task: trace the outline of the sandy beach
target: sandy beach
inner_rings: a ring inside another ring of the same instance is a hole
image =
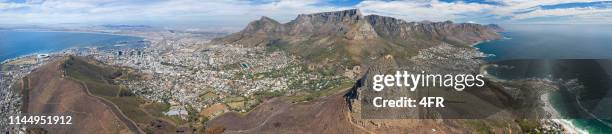
[[[564,129],[565,133],[572,134],[585,134],[589,133],[588,131],[581,129],[577,127],[570,121],[566,119],[562,119],[560,116],[559,112],[554,108],[550,102],[550,93],[547,93],[540,96],[540,100],[544,103],[544,105],[543,109],[551,115],[552,116],[548,119],[543,119],[545,120],[549,120],[553,122],[558,124]]]

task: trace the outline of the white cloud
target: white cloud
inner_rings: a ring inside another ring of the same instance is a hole
[[[30,0],[24,3],[13,3],[0,0],[0,24],[46,24],[69,23],[122,23],[126,22],[143,23],[158,23],[200,25],[228,25],[240,27],[253,20],[257,19],[261,16],[268,16],[282,22],[286,22],[292,19],[298,14],[340,10],[344,8],[359,8],[366,14],[376,14],[395,17],[410,21],[420,21],[424,20],[437,21],[454,20],[452,21],[466,22],[471,21],[489,23],[525,23],[538,18],[562,17],[567,19],[553,19],[547,21],[553,23],[570,23],[593,22],[612,23],[610,8],[576,8],[540,9],[541,5],[553,5],[565,3],[586,2],[594,2],[585,0],[487,0],[502,4],[496,5],[477,3],[454,2],[450,3],[436,0],[404,1],[364,1],[352,7],[342,7],[326,4],[327,0],[272,0],[261,2],[253,2],[242,0],[209,0],[205,1],[197,0],[141,0],[137,1],[111,0]]]
[[[513,16],[513,20],[517,22],[537,18],[541,18],[545,17],[550,19],[536,21],[533,23],[554,23],[577,24],[590,24],[594,23],[599,24],[608,23],[612,23],[612,9],[604,9],[590,8],[571,8],[559,9],[541,10],[537,10],[527,13]]]
[[[0,11],[3,10],[8,10],[13,9],[26,7],[28,5],[16,3],[0,3]]]
[[[475,15],[482,14],[489,10],[497,6],[491,5],[474,3],[470,3],[458,2],[454,3],[440,2],[436,0],[432,1],[422,2],[416,1],[365,1],[356,6],[364,11],[368,14],[378,14],[382,13],[384,15],[386,14],[395,17],[401,18],[410,21],[419,21],[424,20],[437,21],[454,20],[465,16],[470,14]]]
[[[0,12],[0,22],[9,23],[83,23],[132,22],[161,21],[160,23],[176,21],[177,22],[186,21],[192,23],[196,23],[200,21],[205,24],[208,21],[246,24],[247,22],[258,18],[264,15],[280,19],[280,21],[288,21],[300,13],[312,13],[316,12],[338,10],[338,9],[332,6],[315,5],[323,1],[315,0],[307,0],[301,1],[289,0],[273,1],[262,3],[256,3],[240,0],[213,0],[209,1],[191,0],[151,1],[146,1],[139,3],[135,3],[127,1],[117,0],[47,0],[49,1],[38,2],[30,1],[22,4],[10,3],[0,3],[0,10],[5,9],[13,9],[19,7],[29,7],[30,10],[26,12],[20,11],[10,11]]]
[[[430,1],[367,1],[360,3],[357,7],[363,9],[369,13],[380,14],[401,18],[410,21],[417,21],[426,20],[437,21],[452,20],[464,22],[471,21],[489,21],[489,23],[530,23],[529,20],[540,18],[552,18],[546,23],[582,23],[580,19],[591,18],[610,18],[611,8],[569,8],[547,9],[542,9],[541,6],[548,5],[555,5],[569,3],[578,3],[604,1],[606,0],[488,0],[488,2],[500,3],[496,5],[477,3],[453,2],[452,3],[440,2],[437,0]],[[600,23],[612,23],[611,19],[601,19]],[[557,19],[552,17],[568,17],[574,19]],[[592,23],[595,19],[590,19],[589,22]],[[537,22],[541,23],[542,21]]]

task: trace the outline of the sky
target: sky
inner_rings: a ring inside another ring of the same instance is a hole
[[[249,22],[264,16],[270,17],[281,22],[287,22],[293,19],[299,14],[313,13],[349,9],[358,9],[364,14],[374,14],[394,17],[409,21],[447,21],[487,24],[491,23],[502,24],[612,24],[612,1],[586,0],[404,0],[286,0],[0,0],[0,25],[37,25],[80,24],[96,25],[105,24],[133,24],[172,27],[214,28],[237,27],[243,27]]]

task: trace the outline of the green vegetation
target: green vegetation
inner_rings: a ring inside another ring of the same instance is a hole
[[[347,81],[340,81],[339,83],[335,84],[332,85],[325,89],[319,90],[302,90],[295,94],[289,97],[295,102],[310,101],[319,98],[327,96],[349,88],[355,84],[350,81],[346,80]]]
[[[220,67],[220,69],[225,70],[230,70],[237,69],[241,68],[241,67],[240,63],[235,63],[231,64],[227,64]]]
[[[0,65],[0,71],[3,70],[8,70],[9,67],[7,66],[9,65],[1,64]]]
[[[518,119],[514,121],[517,122],[524,134],[525,133],[543,133],[540,131],[536,131],[536,130],[541,128],[541,127],[540,123],[535,120],[525,119]]]
[[[263,102],[263,100],[268,99],[275,97],[278,97],[284,95],[285,93],[281,91],[258,91],[254,93],[253,96],[254,99],[260,101],[258,102]]]
[[[169,118],[162,114],[170,108],[169,104],[153,102],[147,102],[141,98],[133,95],[128,89],[124,88],[120,85],[116,85],[114,81],[115,78],[121,78],[123,74],[130,74],[128,73],[122,73],[126,71],[117,69],[92,62],[88,62],[87,60],[80,57],[75,57],[71,56],[64,64],[64,69],[67,76],[86,85],[87,88],[91,94],[105,99],[113,103],[120,109],[122,113],[135,122],[141,124],[146,124],[158,118]]]
[[[246,100],[243,98],[245,97],[236,96],[229,96],[225,98],[224,97],[224,102],[237,102]]]
[[[143,110],[138,108],[142,100],[134,96],[121,96],[120,93],[122,90],[120,86],[111,84],[113,74],[117,74],[119,71],[88,63],[85,59],[81,59],[80,57],[70,57],[64,64],[64,68],[69,77],[70,77],[85,84],[90,92],[94,95],[108,100],[115,104],[128,117],[136,122],[146,122],[151,120]]]
[[[171,121],[175,123],[175,124],[182,125],[187,123],[189,123],[184,120],[178,115],[171,115],[169,116],[164,116],[163,118]]]
[[[194,108],[190,105],[188,105],[184,108],[187,110],[188,114],[188,119],[187,117],[188,122],[192,123],[196,122],[195,123],[199,122],[199,112]]]
[[[200,100],[206,101],[208,100],[212,100],[216,99],[218,95],[213,92],[215,91],[208,91],[204,93],[199,96]]]
[[[22,79],[22,83],[19,83],[19,82],[13,85],[19,85],[19,89],[14,88],[13,90],[17,90],[21,89],[21,92],[23,96],[21,99],[23,104],[21,108],[22,111],[27,111],[28,106],[29,102],[30,90],[29,83],[29,79],[27,76]],[[23,84],[23,86],[20,85]],[[18,87],[18,86],[14,86],[17,87]]]
[[[149,104],[145,104],[143,107],[144,110],[152,115],[157,117],[161,117],[165,116],[164,113],[164,112],[169,110],[170,109],[170,105],[167,103],[147,103]]]
[[[28,81],[29,82],[27,77],[25,77],[20,81],[18,81],[10,85],[13,85],[10,90],[12,90],[14,92],[19,92],[25,87],[21,87],[24,85],[28,85]]]
[[[188,68],[188,66],[180,65],[175,64],[167,62],[161,62],[160,64],[167,66],[172,66],[177,67]]]
[[[491,127],[484,122],[486,121],[480,120],[466,120],[466,122],[467,126],[468,126],[475,130],[476,133],[485,134],[492,134],[495,132],[491,131]]]
[[[245,108],[245,98],[240,96],[229,96],[225,98],[224,97],[223,102],[225,102],[230,108],[231,109],[236,110],[240,110]]]
[[[332,44],[327,44],[333,40],[337,40],[335,38],[321,37],[313,37],[318,39],[316,40],[309,40],[303,41],[299,43],[293,44],[288,43],[285,41],[279,40],[271,41],[266,48],[266,51],[273,52],[277,51],[281,51],[288,52],[289,54],[298,56],[306,64],[314,65],[318,66],[316,69],[331,70],[337,73],[339,70],[360,63],[362,58],[366,58],[366,55],[359,52],[359,54],[351,54],[348,49],[349,43],[341,41],[336,41]]]
[[[142,77],[142,75],[137,73],[135,73],[135,71],[129,68],[124,68],[120,71],[122,71],[122,75],[114,79],[127,80],[140,80]]]
[[[139,108],[141,103],[143,103],[142,100],[136,97],[105,97],[105,99],[109,100],[119,107],[124,114],[131,119],[136,122],[143,123],[152,121],[151,117],[143,110]]]

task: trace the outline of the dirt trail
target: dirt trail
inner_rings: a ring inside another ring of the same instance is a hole
[[[78,80],[72,79],[71,80],[77,81],[84,87],[83,89],[87,94],[88,95],[94,97],[98,99],[112,110],[112,111],[121,121],[127,125],[127,126],[132,132],[137,133],[144,134],[145,132],[139,128],[135,122],[127,117],[120,109],[118,109],[120,108],[110,101],[101,97],[96,96],[91,94],[88,87],[87,86],[84,82]]]
[[[88,93],[86,87],[79,82],[63,77],[62,63],[66,59],[61,59],[52,62],[39,68],[24,79],[30,86],[24,87],[29,89],[27,92],[27,104],[24,104],[24,110],[28,113],[34,113],[46,115],[61,114],[72,113],[73,124],[68,126],[62,126],[51,128],[43,128],[51,133],[137,133],[142,132],[135,129],[119,115],[120,111],[115,111],[111,105],[107,104],[102,100]]]

